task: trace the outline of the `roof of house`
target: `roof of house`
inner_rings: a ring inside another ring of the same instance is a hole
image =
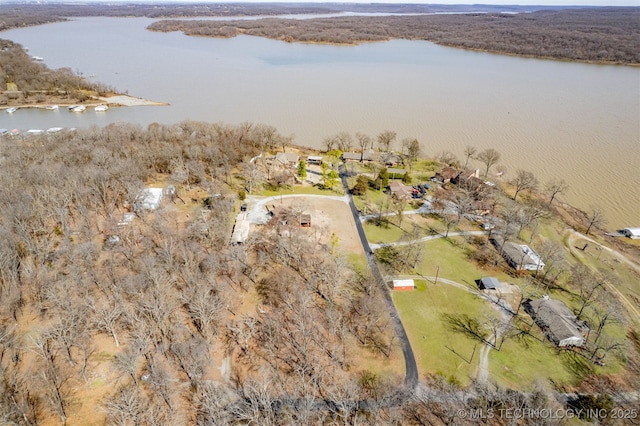
[[[397,280],[393,280],[393,287],[396,288],[412,288],[412,290],[415,286],[414,280],[412,279],[395,279]]]
[[[362,152],[342,152],[342,160],[353,160],[360,161],[361,159],[364,161],[372,161],[376,159],[376,152],[369,150]]]
[[[307,157],[307,161],[320,161],[320,163],[323,159],[323,157],[321,156],[311,156],[311,155]]]
[[[158,208],[163,195],[163,188],[144,188],[139,194],[137,198],[134,206],[136,210],[153,210]]]
[[[411,187],[405,185],[401,182],[397,181],[392,181],[389,185],[389,189],[392,195],[398,198],[407,197],[411,197],[412,189]]]
[[[284,164],[292,163],[296,163],[300,160],[298,154],[289,152],[284,152],[282,153],[277,153],[275,157],[277,161],[279,161]]]
[[[436,177],[440,177],[443,181],[447,181],[453,179],[455,179],[460,173],[458,170],[452,167],[445,167],[438,173],[436,173]]]
[[[384,153],[380,153],[380,157],[385,163],[386,164],[394,164],[401,163],[403,158],[399,155],[395,153],[391,152],[382,152]]]
[[[545,264],[537,253],[527,245],[521,245],[511,242],[505,242],[502,246],[502,255],[515,269],[538,269],[540,270],[544,268]],[[493,239],[494,244],[499,247],[502,242],[495,239]]]
[[[574,340],[578,345],[585,341],[582,334],[579,330],[575,315],[570,310],[562,301],[544,298],[528,302],[532,312],[531,313],[533,318],[547,328],[551,336],[552,340],[558,344],[567,339]]]
[[[236,216],[236,220],[230,241],[232,243],[238,244],[242,243],[246,241],[249,235],[250,227],[250,223],[247,219],[247,213],[241,213]]]
[[[498,289],[501,287],[500,283],[497,278],[493,277],[484,277],[480,279],[480,287],[484,289],[491,289],[493,290]]]
[[[407,173],[407,170],[398,168],[388,168],[387,171],[390,175],[391,174],[403,175]]]

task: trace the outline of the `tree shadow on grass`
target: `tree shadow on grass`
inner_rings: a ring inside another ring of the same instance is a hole
[[[578,383],[583,380],[589,375],[593,373],[592,364],[580,354],[572,350],[560,350],[558,354],[562,363]]]

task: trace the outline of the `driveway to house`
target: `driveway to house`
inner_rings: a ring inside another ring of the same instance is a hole
[[[370,247],[360,220],[359,213],[354,203],[348,187],[347,176],[343,164],[340,167],[340,176],[347,196],[346,196],[352,212],[353,220],[357,228],[361,244],[365,251],[368,263],[374,277],[380,285],[385,302],[388,311],[401,347],[405,361],[405,384],[412,392],[417,388],[419,379],[417,365],[413,351],[410,342],[393,301],[388,287],[380,272],[372,251]]]
[[[388,243],[370,244],[371,249],[374,250],[384,247],[391,246],[399,246],[410,245],[416,243],[420,243],[432,240],[441,238],[445,238],[455,236],[474,236],[485,235],[489,233],[489,231],[463,231],[459,232],[451,232],[446,236],[442,234],[432,235],[420,238],[415,240],[403,241]]]

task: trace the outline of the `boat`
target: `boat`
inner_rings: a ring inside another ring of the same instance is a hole
[[[55,133],[57,133],[63,130],[63,128],[61,127],[52,127],[48,129],[47,129],[46,133],[50,134]]]
[[[71,106],[67,106],[67,108],[69,111],[73,111],[77,106],[78,105],[69,105]]]
[[[100,105],[98,106],[97,106],[93,109],[97,112],[104,112],[108,110],[110,108],[106,105]]]
[[[17,108],[15,107],[9,107],[11,108],[7,108],[6,111],[8,113],[13,113],[17,111]]]
[[[45,106],[44,109],[49,110],[57,110],[59,109],[58,105],[48,105],[50,106]]]
[[[40,135],[44,133],[44,131],[39,129],[29,129],[26,133],[29,135]]]
[[[86,106],[82,105],[74,107],[71,111],[74,112],[84,112],[86,110]]]
[[[21,134],[21,131],[20,130],[16,128],[17,129],[13,129],[8,133],[12,136],[17,136]]]
[[[9,130],[8,129],[0,128],[0,136],[3,136],[9,133]]]

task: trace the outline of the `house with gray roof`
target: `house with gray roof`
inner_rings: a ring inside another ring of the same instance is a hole
[[[525,309],[548,338],[555,343],[558,347],[577,346],[581,346],[585,344],[585,339],[582,330],[586,329],[586,324],[577,321],[576,317],[566,305],[562,301],[551,299],[547,296],[543,298],[525,303]]]

